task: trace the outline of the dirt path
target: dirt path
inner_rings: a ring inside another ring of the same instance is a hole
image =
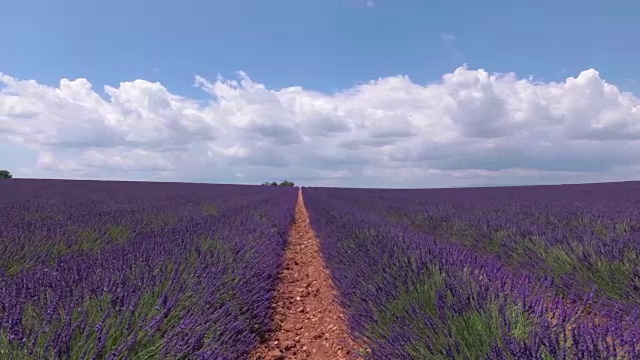
[[[335,289],[322,258],[317,238],[309,223],[301,192],[299,192],[295,212],[295,218],[290,233],[284,259],[284,270],[280,276],[274,300],[275,312],[276,332],[251,355],[250,359],[256,360],[261,359],[269,360],[280,359],[325,359],[329,360],[358,359],[354,342],[349,338],[345,323],[343,311],[334,299]]]

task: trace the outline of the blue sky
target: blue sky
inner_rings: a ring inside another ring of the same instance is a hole
[[[640,3],[620,0],[615,6],[605,2],[563,1],[437,1],[334,0],[216,1],[171,1],[137,2],[118,0],[108,2],[21,0],[3,4],[4,19],[0,24],[0,42],[3,54],[0,58],[0,72],[19,80],[33,79],[41,85],[57,87],[61,79],[86,78],[104,99],[103,86],[141,79],[162,84],[169,92],[200,101],[218,99],[194,85],[195,74],[214,82],[219,74],[228,80],[237,78],[236,71],[244,71],[255,82],[274,90],[296,86],[330,95],[379,78],[407,75],[414,84],[425,85],[441,82],[443,77],[465,63],[469,69],[484,69],[490,73],[515,73],[518,78],[542,83],[559,82],[592,68],[597,70],[600,78],[622,90],[640,94],[640,77],[637,70],[640,48],[634,45],[640,32]],[[1,150],[12,155],[2,161],[13,167],[31,165],[42,152],[59,153],[57,149],[25,142],[6,141]]]
[[[87,77],[96,85],[112,84],[137,78],[161,81],[169,88],[185,94],[199,94],[191,89],[194,73],[209,77],[232,76],[235,71],[244,70],[257,80],[273,87],[296,85],[323,91],[342,89],[355,83],[397,74],[407,74],[415,81],[421,83],[438,80],[441,75],[466,62],[470,67],[535,76],[550,80],[559,80],[588,68],[596,68],[611,82],[634,89],[630,81],[636,81],[640,47],[634,45],[640,32],[640,4],[633,1],[620,1],[614,6],[607,2],[561,1],[393,1],[377,0],[373,9],[360,0],[190,1],[157,1],[149,2],[116,0],[107,2],[22,0],[9,2],[3,6],[6,15],[0,25],[0,40],[4,45],[4,55],[0,59],[1,70],[16,77],[37,79],[43,83],[56,83],[61,78]],[[456,57],[443,41],[441,34],[454,34],[453,46],[462,54]]]

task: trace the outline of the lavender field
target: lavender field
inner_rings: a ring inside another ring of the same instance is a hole
[[[281,266],[287,231],[292,218],[297,192],[293,188],[222,185],[11,179],[0,184],[0,359],[187,359],[233,359],[246,357],[272,325],[270,308],[273,289]]]
[[[640,349],[640,183],[631,183],[495,188],[424,190],[395,190],[304,188],[305,198],[312,223],[320,239],[323,253],[345,309],[352,332],[369,346],[371,358],[379,359],[638,359]]]
[[[640,359],[640,183],[627,183],[499,188],[412,190],[303,188],[304,200],[326,264],[335,285],[353,337],[367,346],[363,357],[375,359]],[[298,190],[291,187],[12,179],[0,182],[0,340],[0,359],[245,359],[273,328],[273,293],[282,264]]]

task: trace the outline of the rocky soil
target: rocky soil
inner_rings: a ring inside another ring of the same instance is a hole
[[[335,300],[335,289],[321,254],[317,237],[309,224],[308,215],[300,191],[295,212],[295,219],[289,234],[289,242],[287,246],[284,261],[284,269],[281,274],[275,296],[275,320],[277,329],[249,358],[255,360],[296,359],[324,359],[333,360],[360,359],[357,346],[348,334],[343,311]]]

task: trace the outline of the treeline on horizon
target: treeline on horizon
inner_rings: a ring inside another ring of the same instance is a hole
[[[278,183],[274,181],[272,182],[268,182],[268,181],[261,184],[261,185],[266,186],[286,186],[291,187],[295,186],[294,182],[293,182],[285,180],[280,183],[278,185]]]

